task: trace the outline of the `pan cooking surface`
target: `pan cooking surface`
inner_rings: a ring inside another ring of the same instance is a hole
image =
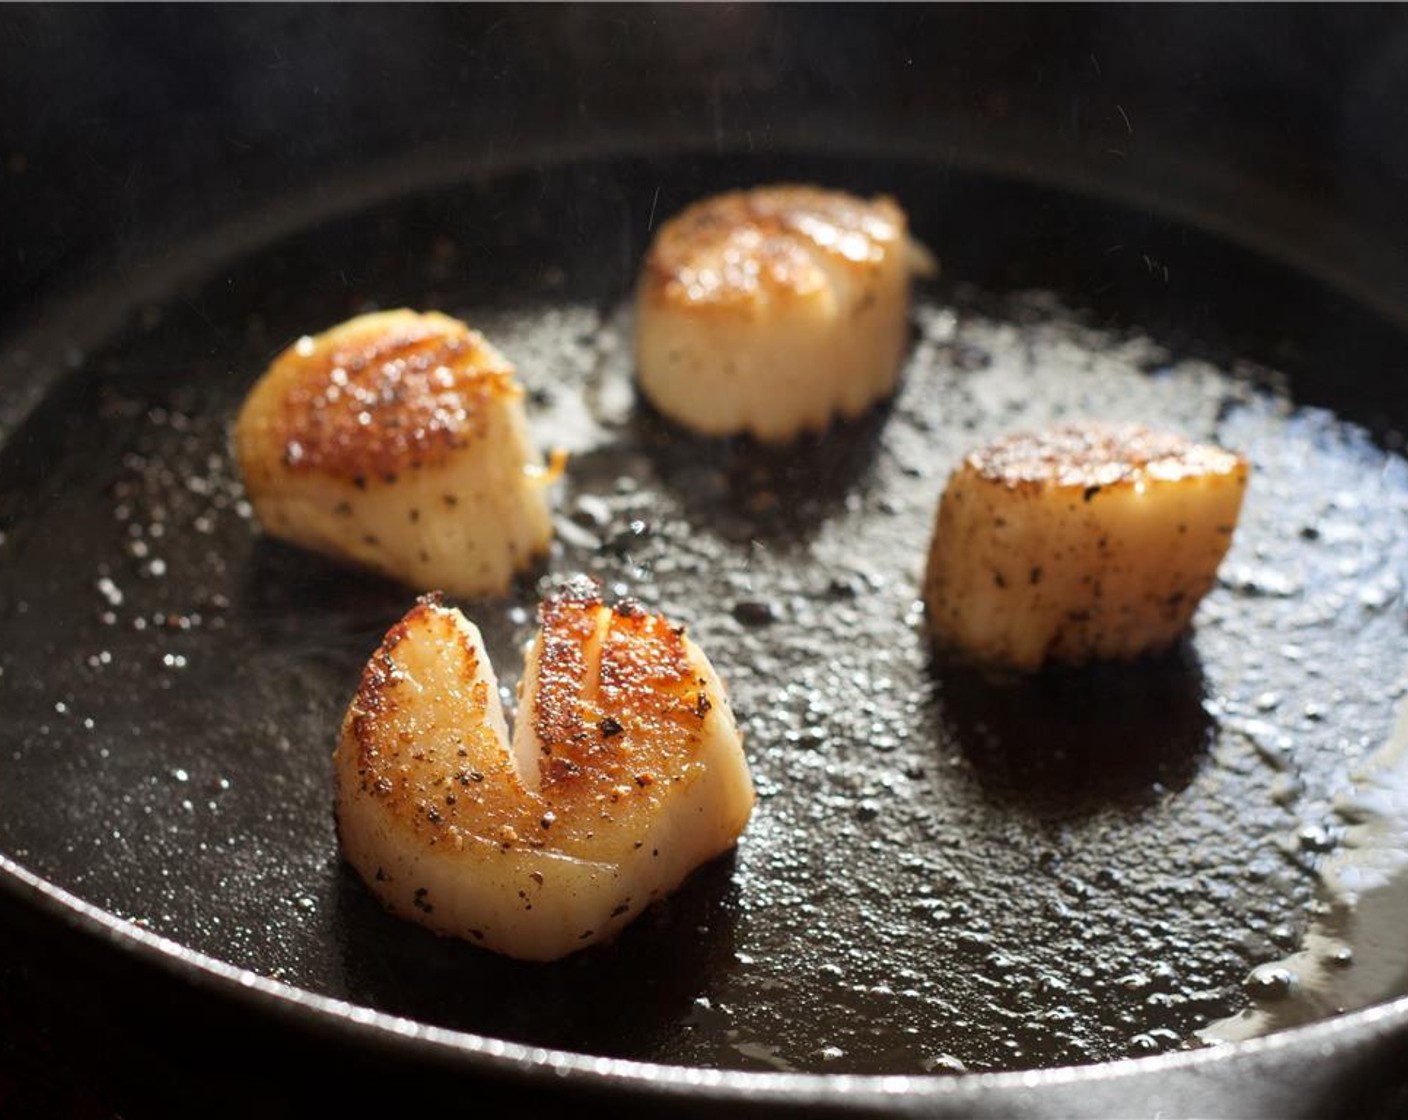
[[[1311,407],[1259,367],[1197,357],[1040,292],[1012,289],[961,200],[1068,227],[1082,215],[1028,188],[979,186],[909,165],[708,161],[591,163],[487,179],[324,224],[240,258],[132,313],[125,328],[86,353],[0,451],[0,846],[76,894],[200,951],[303,988],[449,1027],[582,1052],[705,1066],[872,1072],[989,1070],[1087,1062],[1189,1046],[1195,1030],[1246,1005],[1248,972],[1295,949],[1317,904],[1315,866],[1338,842],[1332,799],[1389,731],[1402,668],[1402,572],[1408,570],[1408,468],[1351,424]],[[685,621],[730,685],[761,795],[738,852],[707,868],[608,947],[547,967],[505,961],[383,915],[337,855],[331,816],[331,746],[361,665],[412,593],[261,538],[251,521],[227,453],[227,428],[246,389],[279,347],[374,305],[446,309],[480,328],[519,365],[539,440],[574,452],[558,497],[558,540],[550,560],[507,600],[465,602],[511,687],[539,596],[557,578],[582,570]],[[1014,682],[937,663],[924,640],[917,585],[936,501],[948,471],[970,446],[1004,432],[1080,415],[1154,421],[1246,452],[1255,469],[1238,538],[1189,644],[1154,661]],[[896,192],[953,277],[920,293],[913,350],[896,402],[861,421],[783,452],[690,437],[636,402],[629,377],[629,287],[652,222],[703,191],[783,174]]]

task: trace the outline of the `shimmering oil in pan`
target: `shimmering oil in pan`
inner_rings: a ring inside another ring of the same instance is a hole
[[[1402,677],[1403,585],[1408,565],[1408,466],[1352,425],[1297,401],[1275,378],[1177,354],[1128,326],[1102,326],[1050,294],[942,285],[922,292],[904,384],[892,406],[784,452],[686,436],[638,404],[630,383],[628,291],[646,229],[614,195],[581,202],[581,171],[533,188],[562,206],[503,210],[527,188],[513,180],[364,215],[259,252],[133,316],[6,441],[0,460],[0,845],[29,866],[85,898],[204,952],[298,986],[442,1025],[554,1047],[711,1067],[894,1072],[991,1070],[1086,1062],[1197,1045],[1199,1029],[1238,1013],[1325,915],[1317,870],[1338,855],[1354,774],[1387,738]],[[584,571],[685,621],[731,687],[761,797],[743,843],[609,946],[547,967],[507,962],[383,915],[338,857],[331,819],[331,747],[361,664],[412,593],[261,538],[231,468],[226,432],[242,394],[278,347],[364,309],[400,305],[443,308],[484,331],[518,366],[538,438],[574,453],[559,495],[553,556],[508,599],[460,603],[484,630],[510,700],[538,595],[558,576]],[[1189,644],[1150,663],[996,680],[934,660],[924,639],[917,587],[936,500],[948,471],[970,446],[1002,433],[1076,416],[1152,421],[1246,452],[1255,472],[1238,538]],[[1372,950],[1352,945],[1351,974]]]
[[[1408,909],[1408,702],[1401,705],[1396,727],[1389,741],[1353,775],[1354,785],[1336,801],[1337,831],[1344,833],[1338,847],[1324,829],[1310,827],[1299,836],[1302,847],[1335,849],[1321,867],[1321,900],[1298,951],[1284,958],[1259,965],[1247,978],[1251,1006],[1198,1032],[1208,1042],[1239,1041],[1373,1004],[1408,990],[1408,942],[1402,935]]]

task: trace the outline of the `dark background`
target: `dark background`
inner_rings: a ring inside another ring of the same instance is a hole
[[[447,179],[478,165],[539,160],[547,153],[672,148],[853,150],[868,145],[1124,197],[1220,230],[1350,285],[1382,306],[1400,307],[1408,289],[1408,218],[1400,198],[1408,179],[1408,15],[1393,5],[852,7],[801,8],[756,6],[327,8],[292,7],[26,7],[0,13],[0,315],[11,319],[93,268],[137,270],[158,251],[237,213],[252,218],[290,198],[356,204],[357,184],[389,164]]]

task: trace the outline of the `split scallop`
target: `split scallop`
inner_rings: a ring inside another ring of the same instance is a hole
[[[391,629],[369,662],[343,724],[336,756],[338,830],[346,858],[391,912],[510,956],[547,961],[612,937],[699,866],[732,847],[749,819],[755,794],[723,684],[702,652],[676,625],[628,600],[608,608],[591,582],[570,583],[540,608],[541,629],[528,654],[515,733],[510,738],[494,674],[478,630],[460,613],[427,596]]]

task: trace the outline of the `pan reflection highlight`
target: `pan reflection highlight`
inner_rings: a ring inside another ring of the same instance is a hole
[[[1165,653],[1128,663],[1049,669],[1025,676],[1002,675],[945,661],[937,652],[932,666],[942,717],[987,797],[1042,818],[1057,820],[1087,816],[1107,808],[1139,809],[1189,785],[1215,736],[1218,725],[1205,706],[1205,680],[1197,652],[1186,642]]]

